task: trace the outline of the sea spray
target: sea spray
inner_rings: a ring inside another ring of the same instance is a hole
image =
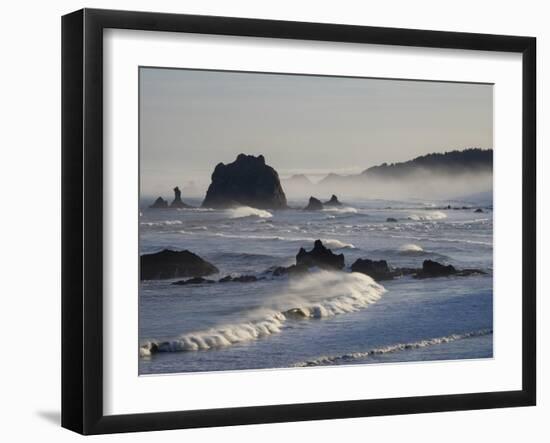
[[[220,348],[267,337],[280,332],[288,324],[288,320],[305,319],[318,319],[358,311],[377,301],[386,289],[364,274],[317,270],[301,278],[289,280],[287,288],[280,293],[266,300],[266,306],[250,312],[238,323],[223,325],[206,330],[189,333],[167,341],[148,341],[142,344],[139,351],[141,357],[147,357],[158,352],[178,352],[208,350]]]

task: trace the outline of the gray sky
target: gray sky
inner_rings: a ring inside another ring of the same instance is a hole
[[[141,189],[143,196],[159,195],[170,196],[173,186],[185,187],[190,181],[195,181],[200,193],[205,191],[215,164],[232,162],[239,153],[263,154],[270,165],[283,177],[296,173],[305,173],[315,180],[329,173],[357,173],[373,165],[385,162],[404,161],[423,154],[470,147],[493,148],[493,88],[489,85],[285,75],[149,68],[140,68],[140,137]]]

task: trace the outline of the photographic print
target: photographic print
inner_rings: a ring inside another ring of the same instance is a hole
[[[139,147],[140,153],[139,236],[139,374],[155,374],[395,363],[488,358],[493,357],[493,84],[141,67],[139,71]]]

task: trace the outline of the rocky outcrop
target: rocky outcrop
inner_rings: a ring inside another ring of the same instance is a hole
[[[377,261],[368,259],[358,259],[352,264],[351,268],[352,272],[359,272],[367,275],[378,281],[382,280],[386,280],[393,279],[396,275],[400,275],[400,273],[396,274],[396,272],[392,271],[389,266],[386,260],[381,260]]]
[[[423,264],[422,269],[417,272],[415,276],[417,278],[438,277],[443,276],[447,276],[452,275],[457,273],[457,270],[451,265],[443,265],[437,262],[430,260],[424,260]]]
[[[140,257],[140,280],[150,280],[193,277],[200,277],[205,276],[219,272],[217,268],[197,255],[187,250],[179,251],[175,251],[166,249],[155,254],[145,254]]]
[[[315,197],[311,196],[308,204],[304,209],[304,210],[313,211],[320,210],[324,209],[323,203]]]
[[[419,279],[440,277],[457,276],[465,276],[485,274],[487,273],[483,271],[478,269],[469,269],[457,270],[454,266],[450,265],[443,265],[437,262],[430,260],[425,260],[423,263],[422,269],[417,270],[413,277]]]
[[[211,208],[226,208],[236,206],[249,206],[262,209],[283,209],[287,207],[286,197],[280,182],[277,171],[265,163],[263,155],[256,157],[251,155],[239,154],[236,160],[230,164],[218,163],[211,177],[212,181],[201,206]]]
[[[386,220],[386,222],[390,222],[394,223],[399,221],[397,219],[392,217],[388,217]]]
[[[158,197],[153,204],[149,206],[150,208],[157,209],[163,209],[168,208],[168,202],[161,197]]]
[[[254,282],[264,279],[262,277],[259,278],[253,275],[243,275],[232,277],[234,276],[228,275],[218,280],[220,283],[233,282],[247,283]]]
[[[184,203],[181,198],[181,193],[180,189],[177,186],[173,189],[174,193],[174,199],[170,205],[170,208],[189,208],[190,206]]]
[[[215,281],[214,280],[206,279],[202,277],[195,277],[190,279],[177,281],[172,283],[172,285],[183,285],[200,284],[211,283],[215,283]]]
[[[281,266],[276,268],[272,270],[272,276],[282,276],[286,275],[293,276],[301,275],[308,272],[308,266],[303,264],[299,265],[293,265],[286,267]]]
[[[324,269],[342,269],[345,264],[344,254],[337,255],[323,245],[321,240],[315,240],[313,249],[311,251],[307,251],[303,248],[300,249],[296,257],[296,266],[304,266],[308,268],[317,267]]]
[[[484,212],[483,209],[479,208],[475,210],[474,213],[482,213]]]
[[[330,200],[325,202],[324,205],[327,206],[342,206],[342,203],[338,200],[337,196],[333,194],[330,199]]]

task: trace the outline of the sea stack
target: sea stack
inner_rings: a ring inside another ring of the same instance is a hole
[[[324,207],[322,202],[318,199],[312,196],[311,196],[309,200],[308,205],[303,209],[306,210],[311,211],[322,210]]]
[[[211,178],[212,180],[202,206],[209,208],[225,208],[239,206],[248,206],[261,209],[287,209],[287,200],[279,179],[277,171],[266,163],[263,155],[258,156],[239,154],[235,161],[228,164],[220,163],[216,166]]]
[[[324,203],[325,206],[341,206],[342,204],[338,199],[336,195],[333,194],[330,199],[330,200]]]
[[[189,208],[190,206],[184,203],[181,199],[181,193],[180,189],[177,186],[173,189],[174,193],[174,199],[170,205],[170,208]]]
[[[168,208],[168,202],[161,197],[158,197],[152,205],[150,205],[150,208],[159,209],[163,209]]]
[[[308,268],[313,267],[318,267],[324,269],[342,269],[345,264],[344,254],[337,255],[323,245],[321,240],[315,240],[313,249],[311,251],[307,251],[303,248],[300,249],[296,257],[296,266],[304,266]]]

